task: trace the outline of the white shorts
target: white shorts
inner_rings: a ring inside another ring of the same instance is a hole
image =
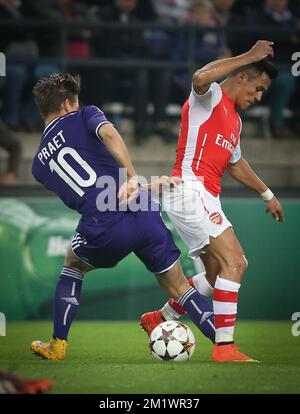
[[[163,206],[170,219],[174,225],[177,232],[189,249],[189,257],[196,258],[203,251],[203,247],[209,244],[209,237],[217,237],[232,225],[227,218],[222,209],[219,196],[215,197],[207,191],[201,181],[195,182],[185,182],[179,185],[175,188],[169,191],[163,192]]]

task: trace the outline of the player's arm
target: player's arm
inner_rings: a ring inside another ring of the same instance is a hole
[[[164,191],[172,189],[177,186],[184,181],[180,177],[166,176],[160,176],[155,182],[145,185],[144,188],[148,191],[161,193]]]
[[[121,136],[115,128],[111,124],[108,123],[101,125],[98,129],[97,133],[100,139],[102,140],[106,147],[113,156],[118,163],[122,168],[126,168],[127,172],[127,178],[129,179],[137,175],[133,165],[130,158],[128,150]]]
[[[97,134],[112,155],[120,166],[121,168],[125,168],[127,172],[127,181],[121,185],[118,195],[120,199],[127,203],[131,201],[137,194],[139,190],[139,185],[137,175],[135,169],[133,165],[127,148],[121,136],[115,128],[109,123],[105,123],[98,128]]]
[[[262,60],[268,56],[273,57],[274,53],[272,48],[273,42],[263,40],[259,40],[248,52],[234,57],[218,60],[210,63],[195,72],[193,76],[193,88],[198,95],[202,95],[208,91],[210,84],[228,76],[231,73],[243,66]]]
[[[283,223],[284,217],[283,210],[281,205],[277,199],[271,191],[257,175],[245,159],[242,156],[237,162],[233,164],[229,164],[227,170],[232,177],[239,182],[244,185],[254,190],[261,195],[264,200],[266,204],[266,213],[270,212],[272,214],[273,218]]]

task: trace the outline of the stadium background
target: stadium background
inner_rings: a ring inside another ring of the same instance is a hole
[[[300,6],[299,1],[290,1],[290,12],[279,25],[259,21],[267,5],[277,1],[213,1],[216,8],[222,3],[228,7],[224,14],[214,11],[214,23],[207,28],[197,24],[188,11],[191,1],[178,1],[164,11],[159,6],[169,2],[151,0],[127,1],[136,5],[129,18],[117,18],[112,9],[119,1],[26,0],[22,1],[0,1],[0,51],[6,54],[6,76],[0,78],[1,117],[10,128],[13,145],[8,153],[0,147],[0,173],[4,176],[9,167],[9,154],[18,161],[10,184],[0,187],[0,312],[5,313],[8,322],[21,320],[51,320],[53,294],[63,261],[64,252],[76,226],[77,214],[69,210],[55,197],[40,187],[34,180],[30,171],[32,157],[39,141],[42,128],[31,95],[32,85],[39,76],[58,70],[80,73],[82,77],[81,103],[99,105],[118,128],[127,144],[139,174],[149,177],[170,173],[176,149],[176,138],[180,125],[180,107],[187,95],[191,76],[196,68],[226,53],[236,54],[247,50],[260,38],[275,40],[277,63],[283,75],[277,88],[259,105],[243,114],[242,152],[245,157],[282,202],[285,212],[285,222],[280,224],[264,213],[264,204],[256,195],[240,186],[226,175],[223,181],[223,206],[245,250],[249,265],[240,294],[239,320],[283,320],[291,327],[291,315],[299,310],[300,272],[299,252],[300,206],[300,129],[299,118],[300,78],[291,74],[292,54],[300,50],[299,24]],[[92,271],[84,282],[81,307],[78,320],[138,320],[140,313],[159,307],[167,297],[135,256],[131,255],[114,269]],[[192,277],[202,266],[186,258],[186,249],[165,217],[182,252],[182,264],[187,275]],[[281,103],[283,125],[274,126],[274,104],[284,96],[286,101]],[[201,43],[205,34],[213,45],[212,49]],[[143,105],[144,113],[138,111],[139,105]],[[14,9],[8,12],[3,3]],[[285,88],[291,91],[286,99]]]

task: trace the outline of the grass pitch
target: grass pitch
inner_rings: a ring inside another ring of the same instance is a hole
[[[236,330],[236,341],[242,351],[260,360],[260,364],[239,365],[235,364],[217,364],[210,362],[211,344],[199,333],[194,325],[189,324],[196,337],[196,348],[191,361],[180,363],[156,361],[148,352],[146,334],[141,331],[137,322],[91,322],[74,322],[69,339],[70,344],[65,361],[47,361],[34,356],[29,349],[31,341],[35,339],[47,340],[50,336],[53,325],[49,322],[22,322],[8,323],[6,337],[0,337],[0,368],[8,369],[20,375],[35,378],[46,378],[52,380],[54,384],[53,393],[140,394],[163,394],[174,393],[183,394],[222,393],[265,393],[269,394],[286,393],[300,393],[300,337],[291,336],[291,323],[281,322],[238,322]]]

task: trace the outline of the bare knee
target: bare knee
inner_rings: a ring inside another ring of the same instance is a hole
[[[229,262],[230,271],[232,271],[232,273],[238,275],[243,276],[243,275],[247,268],[247,261],[246,261],[244,256],[235,256]]]
[[[248,266],[248,262],[245,256],[243,255],[233,255],[229,257],[221,267],[221,274],[225,276],[229,276],[233,277],[235,281],[240,281]]]
[[[241,256],[243,257],[245,264],[245,268],[244,272],[247,270],[248,266],[248,261],[246,257],[244,256],[246,255]]]
[[[72,250],[69,246],[64,262],[64,266],[68,267],[73,268],[80,271],[80,272],[85,273],[89,271],[89,270],[93,270],[93,268],[83,262],[73,254]]]

